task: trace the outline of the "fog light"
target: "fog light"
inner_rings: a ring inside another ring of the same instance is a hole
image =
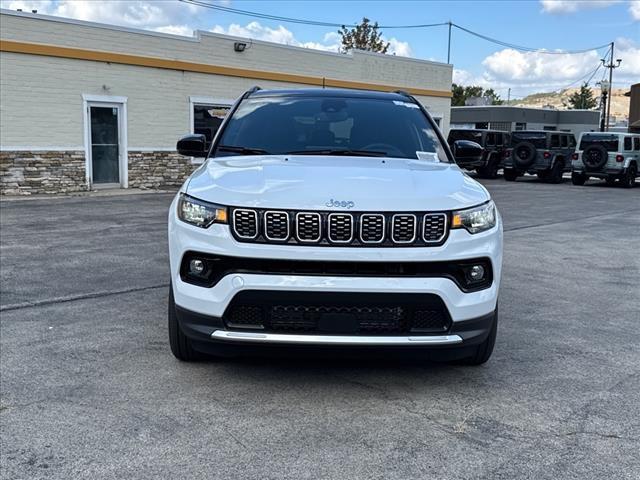
[[[480,265],[473,265],[469,271],[469,277],[471,281],[480,281],[484,279],[485,271],[484,267]]]
[[[190,259],[189,267],[190,273],[197,275],[202,275],[205,269],[205,265],[203,261],[199,259],[192,259],[191,261]]]

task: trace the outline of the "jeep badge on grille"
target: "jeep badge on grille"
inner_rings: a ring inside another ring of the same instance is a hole
[[[350,209],[354,207],[355,203],[352,201],[342,201],[331,199],[326,203],[327,208],[328,207],[345,208]]]

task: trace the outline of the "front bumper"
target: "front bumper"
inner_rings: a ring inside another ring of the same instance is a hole
[[[368,336],[354,335],[275,333],[230,331],[226,329],[222,318],[199,314],[177,307],[176,312],[180,327],[184,334],[192,340],[195,349],[203,352],[223,354],[227,351],[238,354],[237,348],[253,351],[256,349],[291,348],[341,349],[347,346],[349,350],[370,348],[394,350],[437,350],[446,351],[450,353],[457,352],[454,356],[459,357],[468,347],[472,348],[486,340],[496,320],[496,311],[476,318],[452,323],[450,330],[440,335],[372,335]]]
[[[462,230],[452,230],[444,245],[432,247],[390,248],[335,247],[255,244],[238,242],[232,237],[228,226],[216,224],[206,229],[191,226],[175,218],[175,200],[169,212],[169,238],[171,279],[176,305],[179,312],[188,312],[188,318],[200,318],[202,322],[180,321],[186,334],[199,339],[226,343],[321,343],[327,339],[313,339],[305,334],[303,342],[297,337],[267,336],[261,333],[247,336],[228,335],[221,318],[237,294],[247,291],[299,292],[334,292],[396,294],[436,294],[444,304],[452,323],[450,331],[454,332],[458,325],[492,315],[496,308],[502,265],[502,225],[499,215],[496,227],[488,231],[474,235]],[[311,260],[340,262],[438,262],[485,258],[490,260],[493,272],[493,283],[483,290],[466,293],[449,277],[363,277],[322,275],[270,274],[234,272],[223,277],[211,288],[184,282],[179,271],[184,254],[193,251],[214,255],[264,259]],[[414,335],[394,336],[388,340],[378,338],[372,344],[388,343],[393,346],[403,342],[413,345],[437,345],[439,341],[449,345],[466,341],[464,336],[448,333],[435,339],[414,340]],[[341,339],[332,336],[331,341],[344,345],[353,342],[362,346],[363,337],[348,335]]]

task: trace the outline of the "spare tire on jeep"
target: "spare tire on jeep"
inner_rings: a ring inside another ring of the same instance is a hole
[[[533,144],[529,142],[524,141],[516,144],[513,148],[512,158],[514,163],[517,168],[523,169],[528,167],[533,164],[537,153],[536,148]]]
[[[607,162],[608,158],[608,153],[606,149],[601,145],[591,145],[584,149],[582,156],[582,160],[584,165],[587,170],[598,170],[602,168]]]

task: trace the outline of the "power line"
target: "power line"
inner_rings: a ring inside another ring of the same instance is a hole
[[[578,50],[553,51],[522,46],[492,38],[482,34],[473,31],[452,22],[452,26],[453,26],[469,34],[498,45],[513,49],[527,52],[531,52],[549,54],[556,54],[561,55],[586,53],[592,51],[601,49],[611,45],[610,44],[606,44],[595,47]]]
[[[350,27],[354,27],[358,24],[338,23],[310,20],[297,18],[280,16],[245,10],[222,6],[209,3],[203,0],[178,0],[182,2],[220,11],[257,18],[281,21],[287,23],[291,23],[338,28],[343,26]],[[427,28],[448,25],[448,22],[442,22],[440,23],[404,25],[380,25],[379,28],[392,29],[404,29]]]
[[[607,47],[611,44],[577,50],[557,51],[553,51],[518,45],[493,38],[471,30],[450,21],[446,22],[423,24],[393,25],[378,25],[382,29],[419,29],[443,26],[455,27],[460,30],[489,42],[502,46],[525,52],[534,52],[544,54],[553,54],[560,55],[585,53]],[[353,28],[358,24],[341,23],[320,21],[274,15],[213,4],[203,0],[178,0],[184,3],[195,5],[205,8],[255,18],[278,21],[285,23],[290,23],[334,28],[349,27]]]

